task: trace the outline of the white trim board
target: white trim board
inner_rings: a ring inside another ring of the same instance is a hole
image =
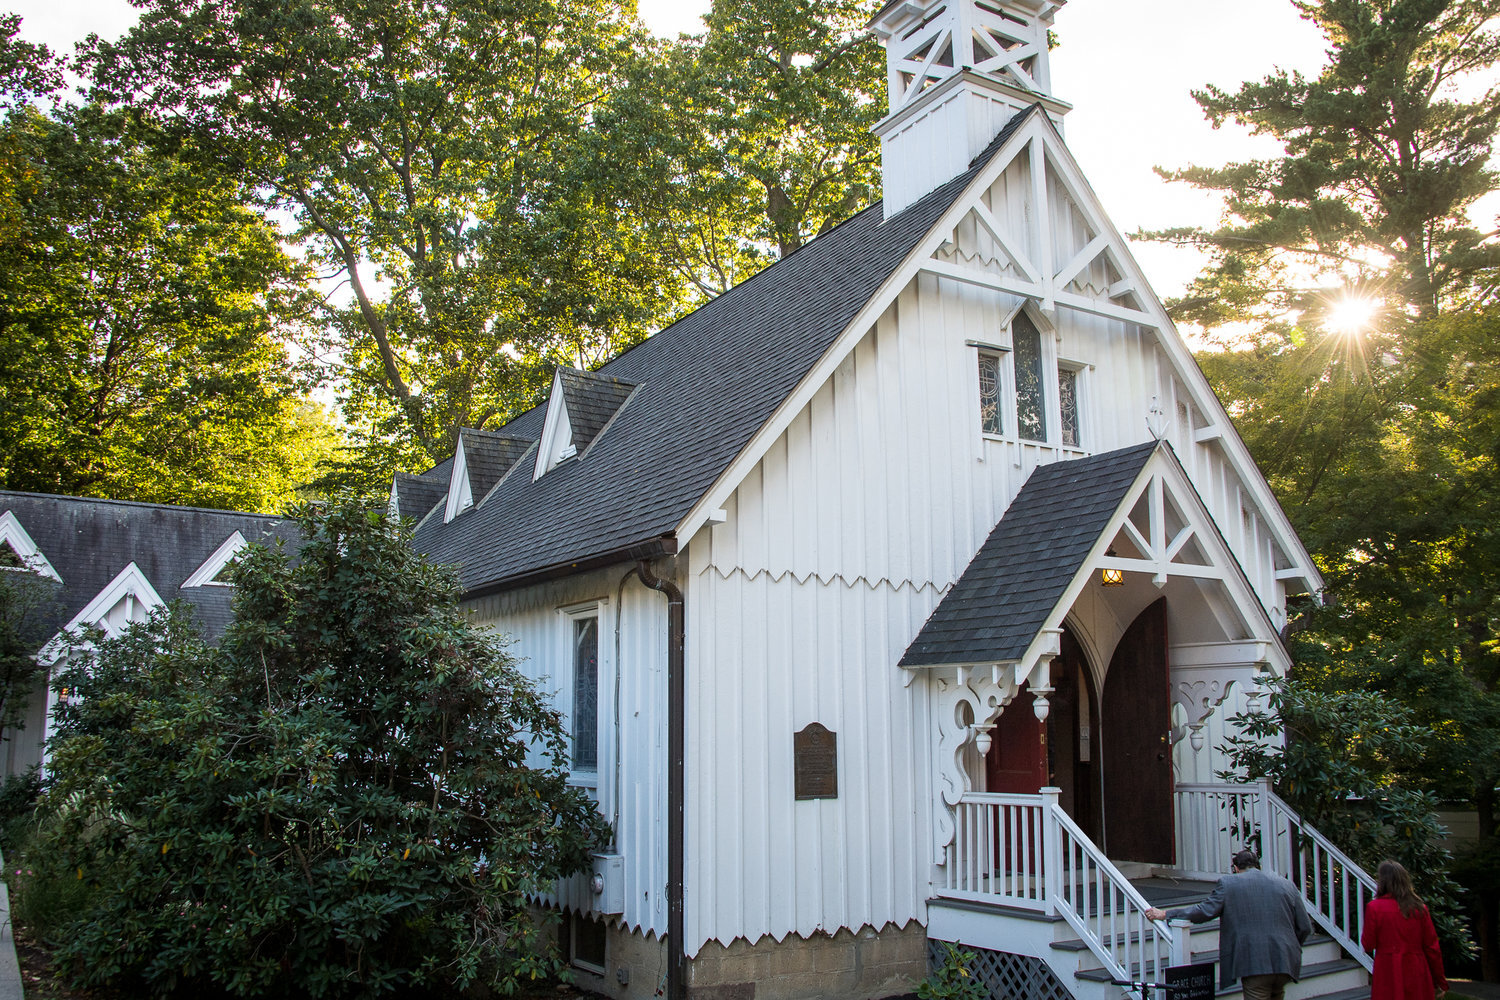
[[[205,586],[228,587],[233,585],[215,579],[229,563],[233,561],[242,550],[248,547],[248,543],[239,530],[235,530],[181,585],[181,589],[195,588]]]

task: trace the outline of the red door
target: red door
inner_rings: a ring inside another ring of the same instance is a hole
[[[1104,848],[1112,860],[1171,864],[1174,859],[1172,776],[1166,599],[1162,598],[1140,613],[1119,642],[1104,681],[1101,709],[1101,748]]]

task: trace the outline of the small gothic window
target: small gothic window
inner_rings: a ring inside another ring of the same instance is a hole
[[[985,434],[1003,435],[1003,423],[1000,404],[1000,358],[996,354],[982,352],[978,353],[978,367],[980,394],[981,429]]]
[[[1061,435],[1063,446],[1079,447],[1081,438],[1080,432],[1077,393],[1077,371],[1063,368],[1058,368]]]
[[[598,617],[573,619],[573,658],[572,765],[576,770],[597,771],[598,764]]]
[[[1018,436],[1028,440],[1045,442],[1048,437],[1045,414],[1046,409],[1040,332],[1024,311],[1016,314],[1012,324],[1017,403]]]

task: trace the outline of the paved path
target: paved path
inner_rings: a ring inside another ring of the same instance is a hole
[[[7,884],[0,882],[0,1000],[22,1000],[24,994],[12,930],[8,890]]]

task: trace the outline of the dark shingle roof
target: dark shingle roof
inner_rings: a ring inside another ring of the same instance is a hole
[[[275,517],[204,509],[50,495],[0,491],[0,513],[10,510],[63,580],[28,628],[29,636],[44,632],[42,642],[67,623],[129,564],[134,561],[166,603],[181,598],[192,605],[198,622],[210,636],[218,636],[231,619],[232,588],[210,586],[181,589],[181,585],[237,530],[248,542],[272,544],[278,538],[294,542],[298,535],[296,522]]]
[[[630,402],[582,460],[565,462],[541,477],[510,476],[471,514],[446,524],[431,518],[417,530],[414,544],[434,562],[459,564],[462,584],[471,591],[645,545],[669,535],[1006,141],[1037,108],[1020,111],[967,171],[886,220],[878,203],[604,365],[598,374],[637,385]],[[538,406],[503,427],[505,434],[538,440],[546,408]]]
[[[1092,457],[1040,466],[1035,469],[952,589],[939,604],[899,662],[905,666],[1019,661],[1057,603],[1158,445],[1151,442]]]
[[[419,520],[447,495],[449,488],[449,477],[430,473],[420,476],[398,472],[395,477],[395,490],[399,517],[406,519]]]
[[[558,373],[572,431],[572,442],[581,455],[593,440],[624,403],[635,387],[632,383],[602,375],[568,368],[559,368]]]
[[[476,505],[532,446],[533,440],[502,433],[465,428],[460,431],[472,495]]]

